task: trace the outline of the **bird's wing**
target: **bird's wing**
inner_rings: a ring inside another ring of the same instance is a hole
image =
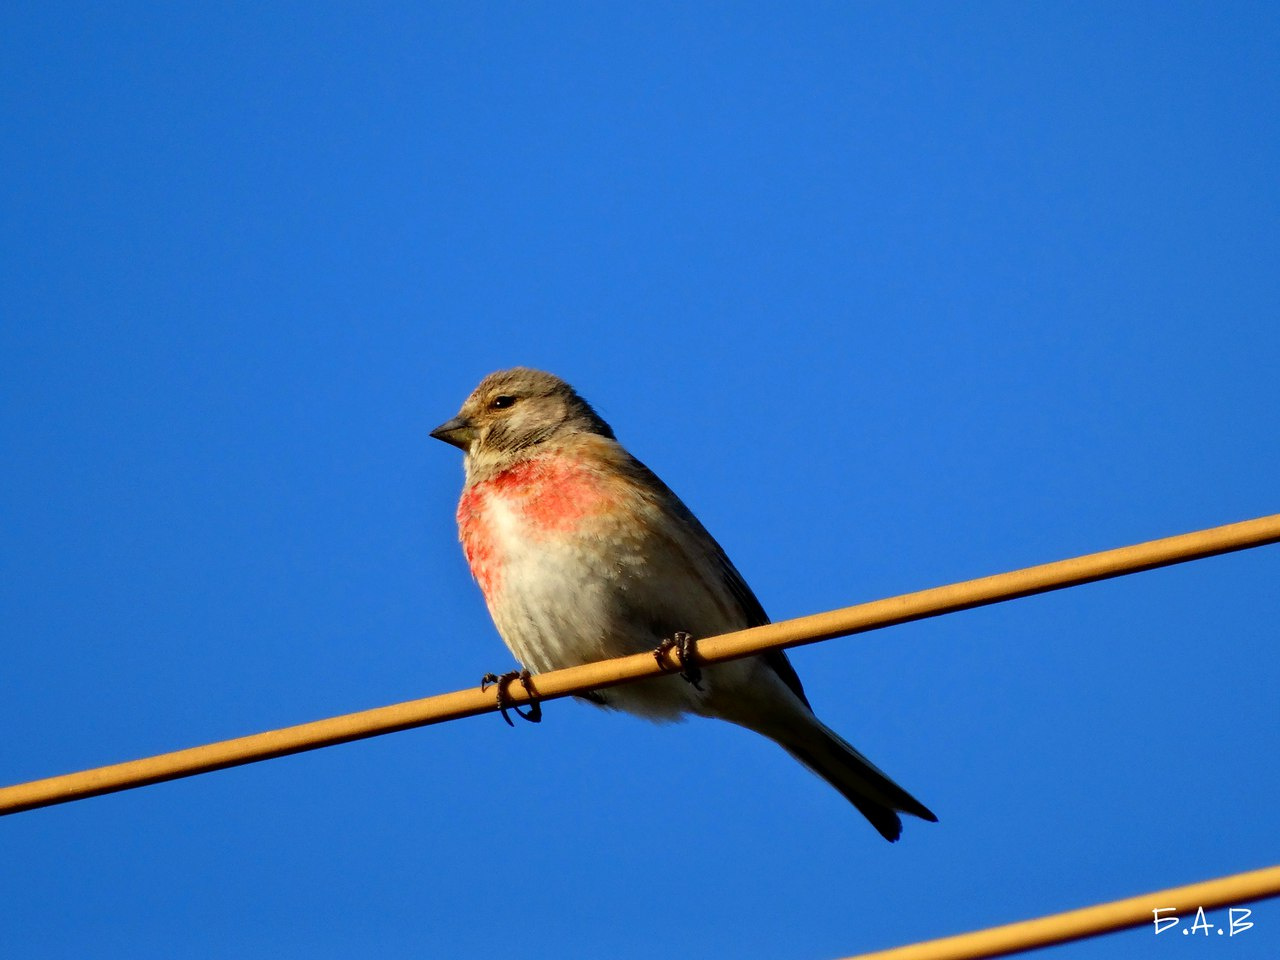
[[[663,481],[640,461],[629,455],[626,470],[640,486],[654,491],[662,500],[661,506],[678,518],[688,533],[684,549],[700,551],[715,570],[720,581],[743,615],[745,629],[770,623],[769,618],[760,602],[722,548],[691,511]],[[805,705],[810,706],[800,680],[783,650],[765,652],[761,658]]]

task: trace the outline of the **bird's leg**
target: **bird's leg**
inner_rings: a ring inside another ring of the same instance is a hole
[[[671,638],[664,638],[653,653],[660,667],[667,668],[666,654],[674,649],[678,650],[681,669],[680,676],[700,692],[704,689],[701,685],[702,671],[696,664],[697,655],[695,639],[688,632],[676,631]]]
[[[497,701],[504,721],[510,726],[514,726],[507,712],[509,708],[523,719],[536,724],[542,720],[542,710],[539,700],[531,700],[527,712],[523,712],[518,705],[511,701],[508,691],[510,684],[517,679],[531,697],[536,695],[530,671],[523,669],[518,671],[511,671],[499,676],[492,673],[486,673],[481,679],[481,690],[483,691],[491,684],[497,684]]]

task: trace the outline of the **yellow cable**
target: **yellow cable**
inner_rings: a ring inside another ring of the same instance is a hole
[[[848,958],[846,960],[984,960],[1145,925],[1150,927],[1152,936],[1173,937],[1179,933],[1201,937],[1212,936],[1205,930],[1190,934],[1199,907],[1207,911],[1280,896],[1280,866],[1275,866],[1015,923]],[[1229,925],[1214,924],[1214,930],[1224,941],[1230,935],[1250,936],[1250,918],[1238,914],[1239,928],[1233,932]],[[1163,932],[1157,933],[1154,910],[1158,910]],[[1168,924],[1172,917],[1180,917],[1178,925]]]
[[[765,651],[820,641],[1024,596],[1280,541],[1279,514],[866,603],[701,640],[696,649],[701,663],[718,663]],[[41,807],[491,711],[498,709],[496,691],[472,688],[60,776],[0,788],[0,815]],[[644,653],[536,675],[533,682],[536,697],[531,697],[517,682],[508,688],[512,703],[554,699],[655,676],[663,671],[652,654]],[[665,672],[681,669],[677,650],[666,653]]]

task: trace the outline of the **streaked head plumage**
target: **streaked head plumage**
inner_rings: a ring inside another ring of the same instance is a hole
[[[432,431],[432,436],[463,449],[470,459],[477,456],[512,456],[537,445],[578,433],[594,434],[612,439],[614,435],[610,427],[569,383],[550,373],[525,367],[516,367],[493,373],[483,379],[464,402],[457,416]]]

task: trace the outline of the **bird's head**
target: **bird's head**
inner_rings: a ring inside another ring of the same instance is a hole
[[[458,447],[468,454],[468,466],[478,459],[490,463],[516,458],[538,446],[579,432],[614,438],[611,428],[569,384],[552,374],[527,368],[518,367],[490,374],[482,381],[464,402],[457,416],[431,431],[431,436]]]

